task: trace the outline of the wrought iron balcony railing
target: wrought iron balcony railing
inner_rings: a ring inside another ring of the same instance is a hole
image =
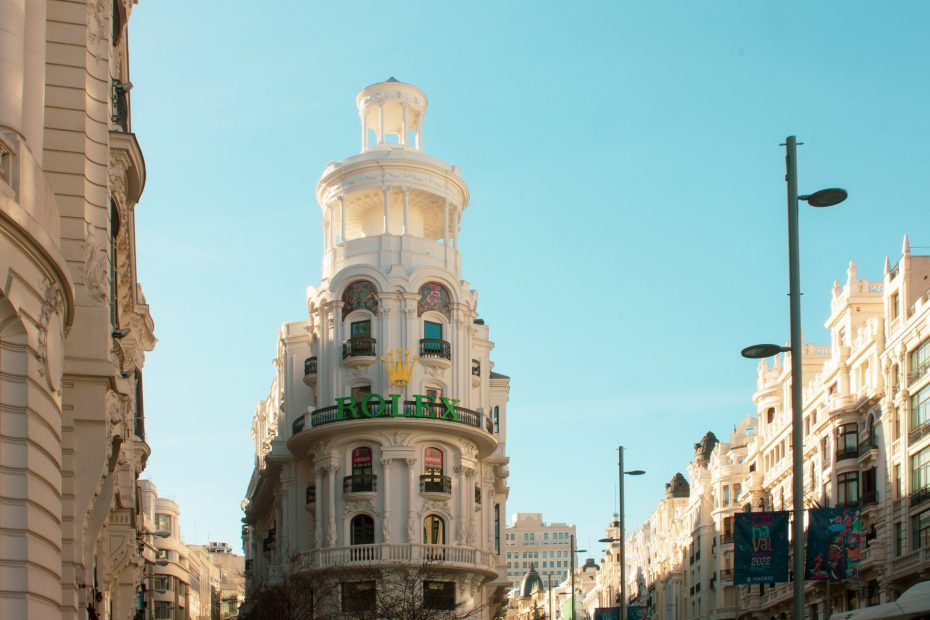
[[[376,354],[376,339],[372,338],[351,338],[343,342],[343,348],[342,355],[343,359],[354,357],[374,357]]]
[[[420,357],[443,358],[447,360],[451,360],[451,347],[449,342],[439,339],[420,339]]]
[[[305,376],[310,375],[314,375],[318,372],[317,368],[318,362],[318,358],[315,356],[306,359],[304,366],[304,371]]]
[[[354,474],[349,476],[344,477],[343,486],[343,493],[373,492],[377,491],[377,475],[371,474]]]
[[[420,491],[427,493],[434,493],[451,494],[452,490],[452,482],[450,477],[441,475],[429,474],[420,476]]]

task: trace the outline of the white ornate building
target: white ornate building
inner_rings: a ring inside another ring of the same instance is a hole
[[[144,560],[138,539],[142,525],[136,482],[151,450],[145,440],[142,395],[143,354],[154,347],[153,322],[136,276],[134,215],[145,181],[145,164],[131,124],[127,21],[134,2],[129,0],[43,1],[1,0],[0,5],[0,472],[0,617],[14,619],[133,618]]]
[[[489,329],[478,316],[477,295],[462,278],[458,234],[470,193],[457,168],[422,152],[422,127],[427,101],[421,90],[393,79],[365,88],[355,100],[361,120],[361,153],[327,166],[317,186],[316,198],[323,212],[323,281],[307,290],[307,320],[282,325],[270,396],[258,406],[253,424],[256,454],[255,467],[244,504],[246,571],[252,589],[293,572],[376,567],[386,572],[376,588],[389,587],[391,568],[425,564],[434,573],[429,586],[443,603],[477,611],[475,617],[488,618],[502,601],[507,582],[502,547],[508,470],[505,449],[509,378],[491,371]],[[346,583],[343,598],[331,604],[347,606],[352,583]]]
[[[843,285],[834,283],[826,326],[831,335],[830,345],[803,344],[804,503],[808,507],[859,506],[863,532],[858,581],[834,583],[828,590],[822,582],[805,583],[805,618],[821,620],[833,613],[891,601],[930,573],[930,256],[913,255],[906,236],[900,260],[893,267],[886,258],[883,280],[862,280],[851,262]],[[710,434],[696,446],[695,459],[689,466],[690,493],[686,505],[670,506],[668,498],[660,504],[644,526],[627,537],[627,590],[633,602],[653,605],[658,619],[752,620],[789,616],[792,610],[792,584],[737,586],[733,585],[733,514],[742,510],[790,510],[792,503],[790,353],[769,362],[761,361],[757,370],[756,415],[745,418],[734,430],[728,442],[719,442]],[[615,585],[614,571],[607,567],[601,589]]]

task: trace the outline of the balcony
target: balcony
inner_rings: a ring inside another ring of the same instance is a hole
[[[342,353],[342,363],[344,367],[350,368],[369,365],[375,361],[377,352],[376,347],[376,339],[372,338],[351,338],[343,342]]]
[[[930,369],[930,358],[915,367],[908,374],[908,385],[911,386],[922,378]]]
[[[472,359],[471,373],[472,379],[471,379],[473,387],[477,387],[480,383],[481,373],[481,364],[480,360],[476,359]]]
[[[927,435],[930,431],[930,421],[924,421],[910,431],[908,437],[911,444],[915,443]]]
[[[432,495],[444,497],[452,495],[452,482],[450,477],[441,475],[435,475],[429,474],[420,476],[420,492],[426,495]]]
[[[872,490],[863,493],[860,498],[860,502],[862,507],[878,504],[878,496],[876,490]]]
[[[466,546],[394,543],[373,544],[313,549],[301,552],[295,559],[294,569],[298,571],[356,566],[370,566],[372,562],[377,562],[379,566],[396,564],[405,566],[427,564],[434,566],[440,565],[445,569],[461,569],[485,573],[489,577],[497,577],[497,557],[492,551]]]
[[[838,462],[844,460],[853,459],[857,459],[859,454],[858,446],[854,447],[848,447],[844,446],[837,449],[836,454],[836,461]]]
[[[360,497],[367,496],[373,496],[377,490],[377,475],[369,474],[354,474],[349,476],[345,476],[343,482],[343,491],[344,495],[351,495]]]
[[[420,339],[420,360],[425,366],[442,369],[447,369],[451,367],[451,347],[449,342],[439,339]]]
[[[930,487],[923,487],[925,488],[918,489],[909,494],[909,507],[912,508],[925,502],[930,498]]]
[[[318,359],[315,355],[306,359],[304,363],[304,375],[303,380],[306,385],[311,386],[315,386],[317,382],[318,366]]]
[[[490,455],[498,446],[491,418],[480,412],[455,405],[449,399],[434,403],[425,399],[401,401],[373,394],[367,398],[367,406],[354,402],[343,401],[339,404],[320,408],[296,418],[292,424],[292,433],[287,445],[293,455],[305,455],[313,442],[325,437],[334,437],[344,432],[343,424],[366,425],[373,432],[390,430],[395,431],[404,426],[435,432],[454,433],[475,442],[482,457]]]

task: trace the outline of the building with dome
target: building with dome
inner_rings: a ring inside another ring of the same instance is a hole
[[[468,611],[475,618],[491,618],[503,602],[508,584],[502,546],[508,471],[505,447],[509,377],[492,371],[490,329],[478,315],[477,294],[462,277],[458,235],[470,192],[457,167],[423,153],[423,120],[428,100],[418,88],[392,79],[365,88],[355,99],[361,122],[361,153],[326,166],[315,193],[322,212],[323,248],[321,283],[306,290],[307,318],[281,326],[271,390],[254,415],[255,466],[243,506],[247,581],[252,592],[293,575],[339,575],[343,583],[325,604],[353,611],[377,606],[382,592],[398,585],[394,576],[413,567],[423,568],[422,604]]]

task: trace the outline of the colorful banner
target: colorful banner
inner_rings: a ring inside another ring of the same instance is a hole
[[[789,512],[786,511],[735,513],[735,533],[734,584],[740,585],[760,583],[779,583],[788,581],[788,557],[789,547],[788,532]]]
[[[807,536],[807,556],[805,578],[809,580],[824,580],[837,581],[858,579],[861,536],[860,511],[858,507],[849,508],[830,508],[809,510],[809,524]]]
[[[593,620],[620,620],[620,607],[612,607],[610,608],[595,608]]]
[[[627,606],[627,620],[652,620],[656,617],[653,611],[649,606]]]

